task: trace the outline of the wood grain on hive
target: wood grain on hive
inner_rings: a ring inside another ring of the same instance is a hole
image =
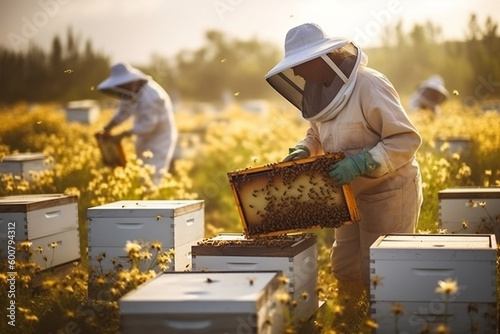
[[[227,173],[244,228],[247,237],[279,235],[311,228],[335,228],[359,221],[359,215],[350,184],[339,186],[328,174],[331,165],[341,160],[346,156],[341,152],[336,152],[314,157],[241,170]]]

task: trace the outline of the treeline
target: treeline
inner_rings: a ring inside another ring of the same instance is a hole
[[[456,90],[464,102],[470,104],[487,99],[500,97],[500,40],[497,29],[499,25],[490,18],[481,24],[475,15],[471,15],[463,41],[443,41],[440,27],[430,22],[422,25],[416,25],[408,32],[403,31],[402,23],[385,27],[382,47],[365,50],[369,57],[369,65],[386,74],[402,95],[410,94],[420,82],[435,74],[441,74],[449,91]],[[264,75],[281,59],[283,52],[282,47],[255,39],[250,40],[230,39],[221,31],[208,31],[205,36],[205,44],[196,50],[184,50],[170,58],[158,54],[152,55],[148,65],[134,64],[158,81],[174,98],[204,101],[219,101],[226,97],[236,97],[241,99],[278,97],[264,80]],[[36,46],[23,53],[0,48],[0,79],[4,87],[0,91],[0,103],[12,103],[17,101],[40,102],[52,101],[63,102],[76,99],[94,98],[98,99],[104,96],[93,90],[95,86],[109,75],[110,62],[109,57],[95,51],[90,40],[82,47],[79,39],[68,29],[65,42],[58,36],[54,37],[49,53]]]
[[[38,102],[63,102],[75,99],[95,98],[96,94],[93,90],[95,83],[102,79],[104,74],[109,72],[109,58],[95,51],[89,39],[82,48],[79,37],[75,37],[70,27],[67,32],[66,40],[63,42],[59,36],[53,38],[51,49],[48,53],[36,45],[30,47],[27,52],[16,52],[0,47],[0,78],[2,85],[0,92],[0,103],[11,103],[19,101]]]
[[[401,21],[393,27],[385,31],[383,47],[377,49],[367,50],[370,58],[369,65],[378,69],[389,77],[400,93],[409,94],[423,81],[432,75],[437,74],[442,76],[450,93],[454,91],[463,102],[470,105],[488,99],[500,97],[500,38],[497,31],[498,25],[489,16],[482,25],[475,15],[471,15],[468,24],[468,28],[463,41],[446,41],[442,39],[440,27],[430,22],[422,25],[415,25],[408,34],[403,31]]]

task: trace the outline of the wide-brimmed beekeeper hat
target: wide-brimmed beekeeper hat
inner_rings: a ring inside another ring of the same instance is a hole
[[[310,121],[326,121],[335,117],[345,104],[350,96],[354,87],[359,65],[366,65],[367,57],[357,45],[345,39],[327,37],[319,25],[312,23],[305,23],[289,30],[285,38],[285,54],[283,59],[264,76],[267,82],[278,92],[302,112],[303,118]],[[333,83],[328,87],[310,82],[306,82],[303,78],[294,75],[293,68],[316,58],[322,58],[336,74]]]
[[[421,83],[420,88],[421,89],[429,88],[439,92],[445,96],[448,96],[449,94],[448,90],[446,89],[444,85],[444,81],[441,76],[437,75],[432,75],[434,76],[429,77],[425,82]]]
[[[331,51],[339,48],[348,43],[347,41],[340,39],[335,39],[326,37],[321,27],[313,23],[308,23],[291,29],[287,34],[285,40],[285,58],[267,73],[266,78],[273,75],[318,57]]]
[[[141,71],[124,62],[121,62],[116,64],[111,67],[111,72],[109,77],[99,84],[97,88],[105,91],[110,90],[124,84],[137,81],[147,81],[149,77]]]

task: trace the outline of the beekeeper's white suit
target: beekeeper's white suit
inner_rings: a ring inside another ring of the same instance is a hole
[[[342,151],[349,157],[368,156],[366,173],[348,180],[354,193],[361,219],[359,224],[346,225],[336,229],[332,253],[333,274],[341,282],[351,282],[362,279],[366,287],[370,285],[369,268],[369,247],[380,236],[387,233],[415,232],[422,201],[421,182],[419,167],[415,159],[415,154],[421,143],[421,138],[402,107],[397,93],[386,77],[377,71],[366,67],[367,58],[357,46],[345,40],[328,38],[316,24],[305,24],[289,30],[285,43],[285,58],[266,75],[268,82],[287,99],[300,109],[304,118],[311,122],[305,138],[298,143],[297,147],[302,154],[294,157],[302,158],[307,156]],[[327,87],[322,84],[309,83],[301,78],[293,75],[293,71],[299,72],[299,66],[319,57],[333,70],[335,80]]]
[[[441,76],[437,75],[433,75],[424,82],[421,83],[418,88],[410,97],[409,104],[408,106],[410,111],[416,111],[420,109],[429,109],[437,116],[440,112],[440,106],[449,96],[449,91],[444,87],[444,82]]]
[[[145,74],[125,63],[118,63],[111,68],[111,76],[99,85],[97,89],[120,95],[120,102],[115,114],[104,129],[108,131],[132,116],[134,121],[132,129],[125,134],[136,136],[135,147],[137,157],[145,163],[155,167],[154,182],[158,183],[165,172],[169,170],[178,135],[173,112],[173,107],[169,96],[162,87]],[[132,92],[123,87],[132,82],[139,83],[139,88]]]

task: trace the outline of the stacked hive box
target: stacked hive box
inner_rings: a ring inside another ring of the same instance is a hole
[[[499,222],[500,216],[500,188],[486,188],[464,187],[462,188],[451,188],[442,190],[438,193],[439,203],[439,212],[441,228],[446,230],[447,233],[460,233],[471,234],[478,233],[487,234],[494,233],[498,242],[500,242],[500,226]]]
[[[291,297],[291,309],[294,320],[307,320],[318,310],[317,283],[317,274],[318,270],[317,257],[317,237],[313,234],[286,235],[279,237],[264,237],[256,239],[246,239],[243,234],[227,233],[214,238],[205,240],[192,247],[192,271],[263,271],[272,270],[281,271],[288,281],[287,289]]]
[[[66,108],[66,117],[67,121],[72,122],[77,122],[87,124],[91,124],[95,122],[98,118],[100,114],[100,108],[98,103],[94,100],[78,100],[69,102]]]
[[[87,209],[88,225],[89,260],[91,268],[102,267],[104,271],[112,270],[117,266],[130,267],[125,247],[128,241],[145,245],[154,242],[161,242],[163,250],[175,249],[175,254],[173,260],[169,267],[169,271],[179,271],[188,269],[191,262],[190,258],[191,246],[204,237],[204,200],[149,200],[131,201],[127,200],[114,202]],[[98,263],[97,259],[100,254],[105,254],[104,260]],[[145,267],[149,267],[150,263],[145,263]],[[117,262],[112,263],[111,259]]]
[[[31,172],[39,172],[43,171],[47,169],[47,165],[45,163],[45,155],[42,153],[19,153],[17,154],[7,155],[1,159],[0,164],[0,174],[10,174],[21,177],[28,181],[32,180]]]
[[[29,259],[28,252],[16,253],[16,260],[30,260],[39,265],[43,270],[80,259],[80,251],[77,196],[73,195],[53,194],[42,194],[40,195],[21,195],[0,197],[0,253],[2,257],[6,257],[13,243],[8,240],[14,240],[17,246],[23,241],[30,240],[31,248],[34,252]],[[37,250],[43,250],[42,254]]]
[[[244,273],[238,272],[226,273],[177,272],[162,274],[121,298],[119,302],[121,317],[121,330],[122,334],[133,333],[146,333],[150,334],[161,333],[236,333],[279,334],[284,333],[285,325],[280,297],[282,286],[279,281],[279,273],[271,272]],[[252,281],[248,280],[251,275]]]
[[[372,316],[378,323],[378,333],[404,333],[435,332],[437,327],[441,325],[447,326],[451,333],[497,333],[497,314],[496,310],[497,296],[496,266],[497,256],[495,235],[432,235],[396,234],[381,236],[370,248],[371,264],[371,308]],[[448,294],[436,291],[440,281],[447,282],[443,289],[450,289]]]

